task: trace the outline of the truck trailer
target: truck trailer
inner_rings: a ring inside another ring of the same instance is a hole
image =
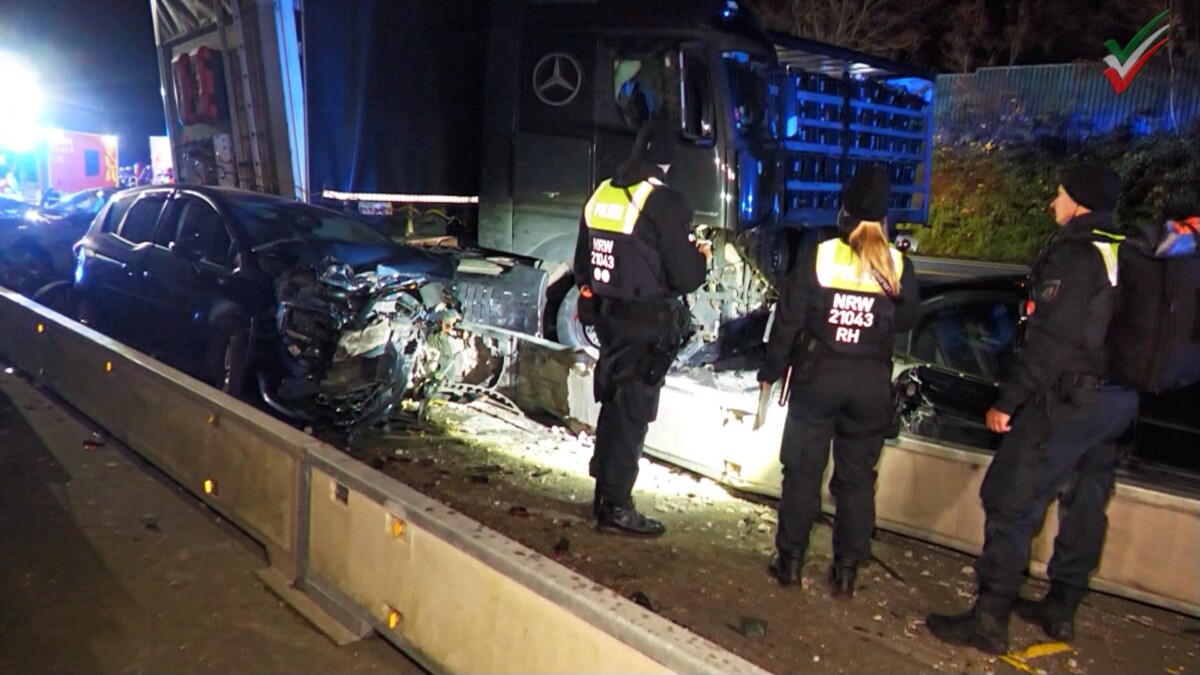
[[[460,251],[456,289],[468,320],[587,347],[592,340],[577,318],[577,294],[569,273],[581,209],[594,188],[628,156],[636,133],[647,120],[666,120],[678,128],[679,150],[668,181],[689,199],[698,233],[715,242],[708,282],[689,299],[698,330],[688,354],[717,341],[724,326],[764,308],[803,228],[834,225],[841,186],[865,163],[885,163],[895,184],[889,221],[895,226],[919,225],[927,220],[932,139],[932,75],[867,55],[765,30],[741,0],[151,0],[170,141],[179,182],[246,188],[353,210],[398,238],[450,245]]]

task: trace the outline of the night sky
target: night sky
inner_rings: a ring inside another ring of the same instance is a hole
[[[40,71],[47,97],[47,122],[62,128],[116,134],[120,139],[122,165],[149,160],[148,136],[165,134],[149,0],[0,0],[0,47],[33,57]],[[1067,61],[1099,53],[1101,39],[1090,37],[1052,41],[1054,48],[1032,56],[1033,61]],[[1042,28],[1061,31],[1078,22],[1071,18],[1085,6],[1074,0],[1046,0],[1040,5],[1062,15]],[[915,56],[921,66],[938,68],[941,51],[935,39],[936,24],[922,19],[921,31],[929,31],[926,45]],[[1132,0],[1091,0],[1089,11],[1109,8]],[[1132,34],[1140,24],[1127,20],[1128,28],[1110,25],[1103,30]],[[933,2],[926,11],[952,2]],[[1155,6],[1169,0],[1155,0]]]
[[[0,48],[23,54],[32,59],[39,72],[45,94],[45,115],[48,124],[74,130],[117,134],[122,165],[149,161],[148,136],[166,134],[151,19],[150,0],[0,0]]]

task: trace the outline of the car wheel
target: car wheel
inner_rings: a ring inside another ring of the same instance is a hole
[[[73,319],[77,318],[77,307],[76,296],[73,284],[68,281],[56,281],[43,286],[34,293],[31,299],[40,304],[66,317]]]
[[[247,357],[247,350],[249,342],[249,333],[245,325],[241,320],[233,318],[223,318],[215,325],[207,352],[207,379],[210,384],[224,392],[239,398],[243,398],[247,387],[249,368]]]
[[[568,347],[575,348],[582,348],[595,356],[599,349],[599,340],[594,327],[590,326],[585,327],[579,320],[578,304],[580,299],[580,292],[578,288],[573,286],[566,294],[559,308],[556,323],[558,342]]]
[[[35,246],[19,244],[5,253],[0,261],[0,284],[23,295],[31,296],[52,279],[53,265],[50,255]]]

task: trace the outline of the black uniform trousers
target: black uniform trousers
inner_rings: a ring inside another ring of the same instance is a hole
[[[668,368],[675,352],[663,353],[657,341],[624,334],[600,323],[597,327],[601,345],[599,357],[594,375],[595,399],[601,403],[590,473],[596,480],[596,495],[612,505],[627,506],[632,503],[631,495],[638,473],[638,469],[649,424],[657,418],[660,391],[665,381],[666,366],[658,364],[662,376],[649,376],[653,365],[664,360]]]
[[[890,364],[880,359],[827,356],[816,359],[811,365],[811,374],[793,374],[792,387],[780,456],[784,468],[776,547],[785,555],[803,555],[807,547],[811,529],[820,515],[820,492],[832,442],[834,468],[829,488],[837,504],[832,544],[835,555],[844,564],[858,563],[870,558],[870,543],[875,521],[874,495],[877,465],[891,413]]]
[[[1085,589],[1092,572],[1098,567],[1107,528],[1106,506],[1114,488],[1120,436],[1128,429],[1137,412],[1137,393],[1116,387],[1090,388],[1077,387],[1063,392],[1051,391],[1033,399],[1018,410],[984,478],[980,493],[986,515],[984,548],[975,565],[981,592],[1016,598],[1029,561],[1031,541],[1040,528],[1050,501],[1059,496],[1059,528],[1047,574],[1055,582]]]

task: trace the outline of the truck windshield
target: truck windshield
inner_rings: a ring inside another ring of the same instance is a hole
[[[311,239],[375,245],[393,245],[392,241],[364,223],[333,211],[302,203],[260,199],[240,199],[229,204],[232,215],[255,246],[288,239]]]
[[[765,71],[765,66],[750,61],[736,54],[725,54],[725,62],[730,84],[732,112],[734,129],[739,135],[749,137],[773,136],[773,120],[770,111],[768,91],[768,81]]]

